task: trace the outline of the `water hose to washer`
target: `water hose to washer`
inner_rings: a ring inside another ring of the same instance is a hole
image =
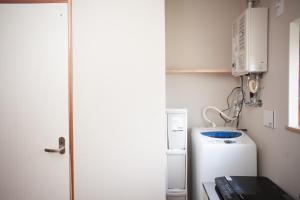
[[[214,110],[221,114],[223,117],[231,121],[236,120],[237,118],[236,116],[232,117],[231,117],[227,115],[216,107],[212,106],[208,106],[204,107],[202,114],[203,117],[205,121],[206,121],[211,124],[214,129],[216,126],[216,124],[207,117],[206,112],[211,109],[212,110]]]

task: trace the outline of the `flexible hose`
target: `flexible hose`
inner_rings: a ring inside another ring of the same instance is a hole
[[[235,120],[237,119],[236,115],[235,117],[231,117],[227,115],[216,107],[212,106],[208,106],[204,107],[202,114],[205,121],[206,121],[211,124],[214,129],[216,126],[216,124],[212,121],[209,119],[208,118],[206,114],[207,110],[209,110],[209,109],[217,111],[219,113],[225,118],[231,121]]]

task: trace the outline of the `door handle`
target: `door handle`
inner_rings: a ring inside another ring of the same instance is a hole
[[[46,152],[53,153],[57,153],[64,154],[65,152],[65,138],[63,137],[59,137],[59,148],[57,149],[51,149],[45,148],[44,151]]]

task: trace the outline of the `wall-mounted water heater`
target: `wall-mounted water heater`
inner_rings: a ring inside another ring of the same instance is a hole
[[[250,6],[234,21],[232,28],[232,72],[233,76],[240,76],[253,73],[261,73],[267,71],[267,66],[268,32],[268,8],[254,8]]]

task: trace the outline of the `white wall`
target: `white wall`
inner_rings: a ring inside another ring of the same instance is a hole
[[[75,196],[77,200],[161,200],[165,199],[165,120],[164,116],[165,110],[165,85],[164,24],[164,0],[92,0],[88,1],[82,0],[73,0],[74,44],[74,131],[75,165]]]
[[[263,80],[263,86],[264,88],[262,93],[263,107],[254,109],[245,109],[243,113],[242,125],[248,129],[250,136],[254,139],[258,146],[259,168],[259,174],[270,178],[285,190],[296,198],[300,195],[300,135],[286,130],[285,126],[288,125],[288,77],[289,37],[289,23],[293,20],[300,17],[300,0],[285,0],[284,13],[281,17],[275,17],[274,0],[263,0],[261,5],[270,7],[269,23],[269,68]],[[276,129],[271,129],[263,127],[263,109],[275,109],[277,113],[276,120]]]

